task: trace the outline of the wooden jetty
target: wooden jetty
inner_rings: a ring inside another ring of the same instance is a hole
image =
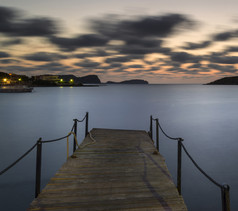
[[[146,131],[130,130],[93,129],[74,153],[58,171],[38,196],[31,204],[28,210],[57,210],[59,211],[68,210],[133,210],[182,211],[187,210],[182,197],[179,195],[168,170],[163,157],[159,154]]]

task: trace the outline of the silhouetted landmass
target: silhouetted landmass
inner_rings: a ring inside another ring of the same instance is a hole
[[[4,78],[9,76],[9,74],[8,73],[0,72],[0,78]]]
[[[207,84],[205,85],[238,85],[238,76],[233,76],[235,77],[225,77],[214,81]]]
[[[81,77],[77,77],[73,75],[59,75],[59,78],[61,78],[65,81],[70,81],[68,80],[73,79],[75,83],[90,84],[101,84],[101,82],[98,76],[96,75],[89,75]]]
[[[60,86],[58,85],[53,81],[41,80],[32,80],[31,85],[31,86],[40,87],[49,87]]]
[[[138,79],[135,79],[131,80],[127,80],[119,82],[108,81],[107,84],[149,84],[148,81]]]
[[[89,86],[101,84],[101,82],[98,76],[96,75],[89,75],[81,77],[78,77],[72,74],[64,75],[49,75],[51,74],[43,75],[38,75],[30,77],[23,75],[14,74],[10,74],[2,72],[0,72],[0,84],[3,83],[5,77],[6,79],[12,83],[16,83],[25,84],[33,86],[50,86],[48,87],[57,86],[83,86],[87,84],[91,84]],[[132,80],[127,80],[119,82],[108,81],[106,84],[148,84],[148,81],[143,80],[139,79],[134,79]]]
[[[88,76],[80,77],[80,79],[81,83],[90,84],[100,84],[101,82],[98,76],[96,75],[86,75]]]
[[[58,86],[82,86],[85,84],[101,84],[101,82],[98,76],[96,75],[89,75],[81,77],[77,77],[77,76],[71,74],[67,75],[48,75],[50,74],[44,75],[38,75],[30,77],[29,77],[25,75],[13,74],[9,74],[4,72],[0,72],[0,85],[5,83],[7,83],[3,81],[6,80],[11,84],[18,84],[34,86],[45,86],[49,87]]]

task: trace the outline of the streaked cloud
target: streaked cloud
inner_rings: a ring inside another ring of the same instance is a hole
[[[47,36],[55,34],[58,32],[58,28],[55,20],[54,20],[50,18],[41,17],[29,18],[25,18],[23,13],[15,9],[3,7],[0,7],[0,32],[10,36]]]
[[[106,37],[96,34],[87,34],[83,35],[79,35],[75,37],[71,38],[69,38],[53,36],[49,38],[50,42],[54,44],[60,48],[65,51],[73,51],[77,49],[78,48],[92,47],[101,46],[105,46],[109,41]]]
[[[200,43],[197,43],[187,42],[185,46],[183,47],[182,48],[186,50],[193,50],[200,49],[208,47],[212,45],[212,41],[204,41]]]
[[[41,62],[53,61],[63,59],[67,59],[68,57],[61,54],[56,53],[40,52],[36,52],[38,53],[34,53],[26,55],[23,56],[24,59],[34,61],[43,61]]]
[[[209,32],[202,37],[202,42],[197,39],[186,41],[175,40],[181,35],[195,31],[198,29],[196,24],[198,21],[187,15],[183,14],[173,13],[153,15],[131,16],[125,16],[115,15],[99,17],[88,20],[85,24],[89,30],[82,33],[78,28],[78,33],[72,34],[66,34],[63,22],[49,17],[36,17],[12,8],[0,7],[0,45],[2,49],[0,52],[0,62],[2,66],[0,70],[11,72],[21,72],[33,74],[41,72],[42,74],[46,73],[65,74],[71,73],[86,74],[105,74],[110,77],[117,76],[133,76],[147,77],[148,75],[160,78],[160,76],[167,77],[171,77],[177,74],[187,78],[192,77],[198,77],[202,73],[233,74],[237,73],[238,56],[236,54],[238,51],[238,46],[230,46],[226,44],[234,40],[238,38],[238,29],[229,29],[222,31]],[[216,50],[216,45],[221,45],[220,50]],[[35,48],[31,47],[32,44],[40,48]]]
[[[10,54],[6,52],[0,51],[0,58],[3,58],[10,57]]]

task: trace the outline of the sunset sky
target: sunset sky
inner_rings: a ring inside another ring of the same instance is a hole
[[[237,76],[238,70],[238,0],[202,0],[198,1],[184,0],[168,0],[164,1],[154,0],[45,0],[38,1],[34,0],[0,0],[0,71],[19,74],[25,74],[29,76],[44,74],[73,74],[77,76],[83,76],[91,74],[97,74],[103,83],[109,80],[118,81],[133,79],[144,79],[152,83],[206,83],[227,76]]]

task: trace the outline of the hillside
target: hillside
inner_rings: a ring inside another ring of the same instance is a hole
[[[42,75],[38,75],[30,77],[29,77],[25,75],[13,74],[9,74],[4,72],[0,72],[0,84],[5,82],[3,81],[5,80],[9,83],[13,84],[14,83],[29,84],[33,86],[62,86],[73,85],[92,84],[101,84],[101,82],[98,76],[96,75],[89,75],[81,77],[75,77],[77,76],[71,74],[67,75],[48,75],[50,74]]]
[[[131,80],[127,80],[119,82],[108,81],[107,84],[148,84],[148,81],[138,79],[135,79]]]
[[[96,75],[89,75],[81,77],[77,77],[73,75],[59,75],[59,78],[61,78],[66,81],[70,81],[68,80],[73,79],[76,83],[89,84],[100,84],[101,82],[98,76]]]
[[[33,86],[70,86],[74,85],[76,86],[80,86],[84,84],[101,84],[101,81],[97,75],[87,75],[82,77],[78,77],[72,74],[64,75],[52,75],[48,74],[44,75],[38,75],[30,77],[23,75],[14,74],[10,74],[2,72],[0,72],[0,82],[5,78],[9,79],[7,80],[13,82],[13,78],[16,82],[20,77],[21,79],[21,83],[24,84],[30,84]],[[131,80],[127,80],[119,82],[109,81],[105,83],[107,84],[149,84],[148,81],[140,79],[133,79]]]
[[[207,84],[205,85],[238,85],[238,76],[233,76],[235,77],[225,77],[214,81]]]

